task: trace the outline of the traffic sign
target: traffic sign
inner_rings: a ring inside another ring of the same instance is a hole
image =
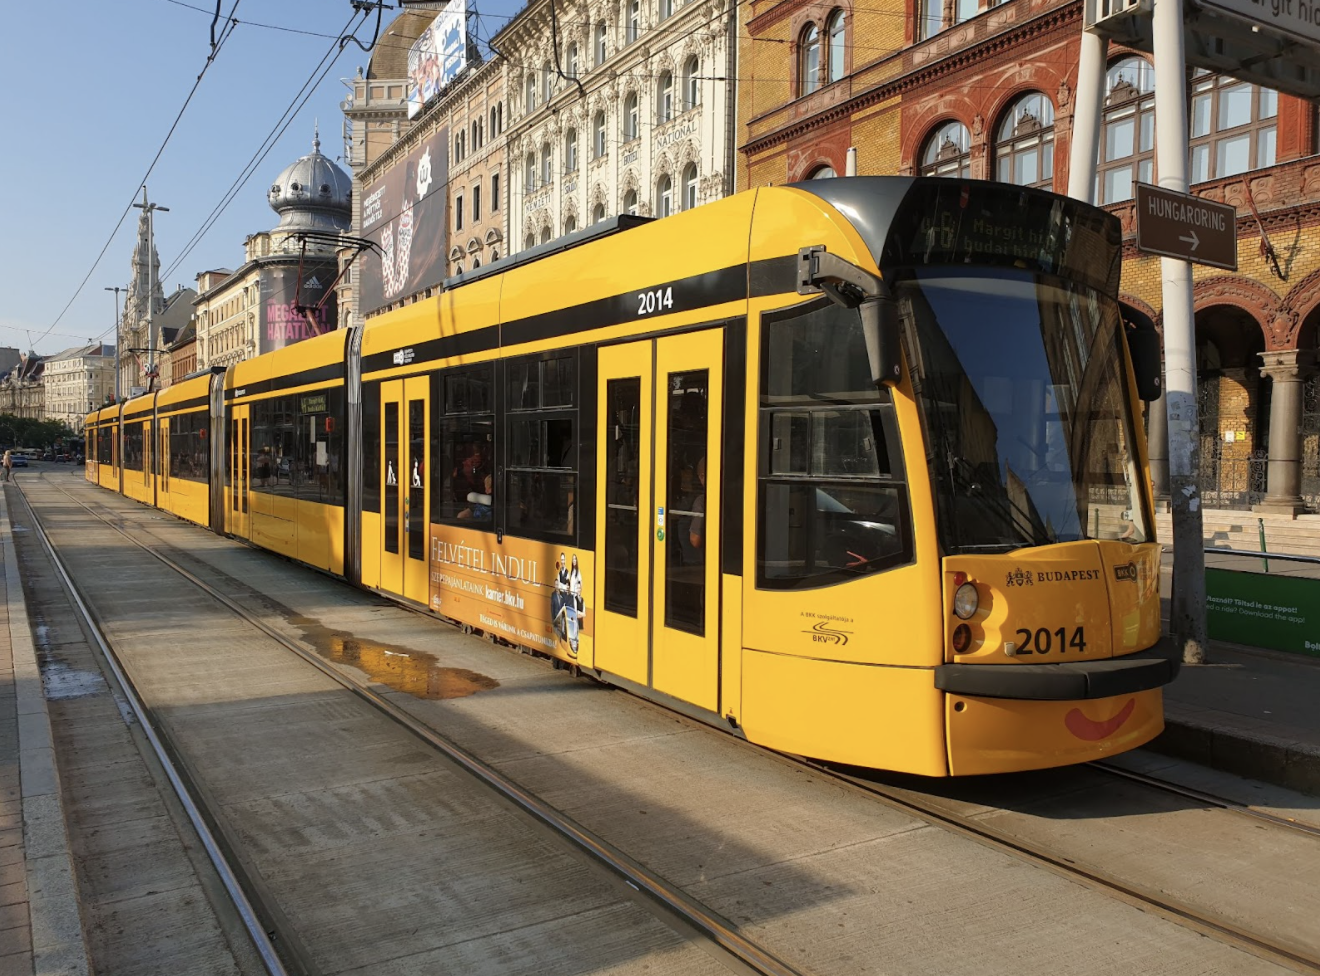
[[[1268,3],[1261,0],[1198,0],[1202,4],[1219,9],[1242,18],[1259,27],[1274,31],[1315,47],[1320,45],[1320,6],[1311,0],[1272,0]]]
[[[1233,271],[1237,270],[1236,210],[1233,206],[1215,202],[1142,183],[1137,183],[1137,251],[1187,260]]]

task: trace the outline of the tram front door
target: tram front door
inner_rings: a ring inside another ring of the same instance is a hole
[[[430,491],[427,446],[430,442],[429,377],[414,377],[381,383],[383,444],[381,454],[381,477],[383,510],[381,548],[381,588],[422,605],[429,603],[429,533]]]
[[[599,457],[603,460],[597,478],[596,666],[712,712],[719,707],[719,512],[723,334],[716,329],[604,348],[599,351]]]

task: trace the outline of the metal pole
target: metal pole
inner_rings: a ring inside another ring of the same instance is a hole
[[[120,378],[120,348],[122,344],[121,329],[121,320],[119,300],[120,287],[107,287],[103,290],[114,292],[115,312],[115,336],[114,387],[114,401],[117,405],[121,399]]]
[[[1199,434],[1191,264],[1186,260],[1161,258],[1166,379],[1164,398],[1168,415],[1171,507],[1172,511],[1175,585],[1171,603],[1170,632],[1182,647],[1183,662],[1198,664],[1206,661],[1205,572],[1203,530],[1198,484]],[[1183,0],[1155,0],[1152,25],[1155,73],[1166,82],[1155,89],[1157,167],[1160,187],[1179,193],[1187,193],[1188,131],[1186,109]]]
[[[849,147],[846,152],[845,173],[846,176],[857,176],[857,151],[856,147]]]
[[[1080,59],[1071,136],[1068,195],[1084,202],[1094,204],[1101,114],[1104,96],[1108,39],[1090,30],[1082,30]]]

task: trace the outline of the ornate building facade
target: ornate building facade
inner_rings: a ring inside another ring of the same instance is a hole
[[[312,151],[285,168],[268,190],[268,203],[281,217],[276,229],[251,235],[245,240],[245,262],[235,271],[216,269],[198,274],[198,290],[193,305],[193,351],[184,353],[194,370],[225,366],[338,327],[338,299],[328,292],[339,272],[337,236],[348,229],[352,204],[350,176],[320,151],[319,133],[314,135]],[[187,374],[175,370],[176,378]]]
[[[96,343],[65,350],[44,360],[42,379],[45,388],[44,405],[46,418],[64,422],[77,433],[82,431],[87,413],[112,401],[114,394],[115,348],[111,345]]]
[[[733,5],[723,0],[594,3],[581,1],[556,7],[557,30],[552,29],[550,2],[533,3],[496,36],[493,43],[507,55],[506,89],[511,96],[507,154],[510,162],[509,234],[521,250],[622,212],[660,218],[725,196],[733,191],[731,114],[733,37]]]
[[[994,179],[1066,192],[1083,12],[1079,0],[911,1],[862,10],[844,2],[802,3],[755,0],[745,10],[741,40],[744,85],[739,100],[740,188],[843,173],[851,147],[859,174],[901,173]],[[1239,272],[1230,274],[1194,264],[1201,428],[1201,485],[1206,506],[1320,511],[1320,384],[1314,369],[1320,316],[1320,177],[1315,104],[1209,72],[1190,71],[1187,78],[1192,192],[1237,207]],[[1123,300],[1160,323],[1159,259],[1135,252],[1134,184],[1155,181],[1153,67],[1148,56],[1114,47],[1108,59],[1096,200],[1119,216],[1124,230]],[[1167,426],[1162,408],[1150,412],[1152,463],[1157,490],[1167,490]]]

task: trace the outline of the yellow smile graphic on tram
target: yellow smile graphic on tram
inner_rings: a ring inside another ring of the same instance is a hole
[[[1064,721],[1067,728],[1074,736],[1085,741],[1100,741],[1113,735],[1128,719],[1135,709],[1135,698],[1130,698],[1118,713],[1108,720],[1094,720],[1085,715],[1080,708],[1073,708],[1066,715]]]

